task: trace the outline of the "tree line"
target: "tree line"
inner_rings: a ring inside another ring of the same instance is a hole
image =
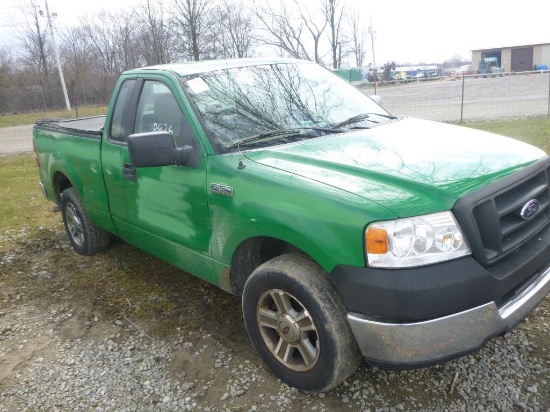
[[[80,17],[73,25],[57,29],[55,33],[66,85],[72,104],[87,105],[106,104],[118,77],[123,71],[139,67],[184,61],[252,57],[275,53],[280,56],[311,60],[330,68],[339,68],[344,60],[357,67],[365,65],[368,19],[343,0],[318,0],[314,2],[305,2],[298,0],[272,0],[268,2],[252,0],[141,0],[132,7],[113,11],[104,10],[96,14]],[[22,9],[22,25],[18,28],[13,46],[0,48],[0,113],[34,110],[45,110],[64,107],[60,81],[55,63],[51,35],[43,0],[26,0]]]

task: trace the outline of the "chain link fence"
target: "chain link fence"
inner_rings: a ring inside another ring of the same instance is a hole
[[[362,84],[357,86],[369,95],[376,94],[382,98],[382,105],[394,115],[415,117],[433,120],[456,122],[524,116],[550,116],[550,72],[527,72],[519,74],[489,75],[471,75],[453,78],[435,78],[393,82],[386,82],[382,85],[372,83]],[[65,105],[61,87],[52,87],[46,88],[38,85],[33,87],[0,89],[0,114],[11,114],[32,111],[36,112],[63,109]],[[107,81],[81,84],[69,88],[69,96],[72,106],[102,106],[108,104],[115,81],[111,79]]]
[[[550,72],[545,72],[527,72],[519,74],[489,75],[473,75],[450,78],[420,79],[406,82],[389,82],[384,85],[367,84],[359,86],[367,95],[378,94],[381,98],[383,107],[396,116],[407,116],[439,121],[456,122],[510,118],[525,116],[550,116]]]
[[[66,107],[62,88],[58,80],[55,82],[53,81],[48,84],[40,84],[25,87],[14,85],[4,88],[0,88],[0,115],[13,114],[31,112],[45,112],[63,109]],[[104,78],[97,81],[80,83],[73,85],[67,85],[68,96],[72,107],[77,106],[100,106],[107,105],[116,83],[116,79]]]

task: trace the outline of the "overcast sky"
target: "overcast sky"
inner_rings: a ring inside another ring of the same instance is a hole
[[[488,0],[431,0],[401,1],[346,0],[350,3],[355,2],[363,13],[365,27],[369,27],[371,17],[375,33],[374,48],[377,66],[392,60],[398,63],[442,62],[457,55],[470,59],[472,49],[550,42],[550,0],[531,0],[523,3]],[[59,14],[56,23],[58,27],[76,22],[78,17],[88,13],[93,13],[102,9],[115,10],[137,3],[137,0],[48,0],[50,11]],[[15,49],[14,39],[12,33],[21,21],[20,12],[24,0],[0,0],[0,46],[10,45]],[[367,63],[372,62],[372,51],[369,40]],[[312,4],[316,0],[307,0]]]

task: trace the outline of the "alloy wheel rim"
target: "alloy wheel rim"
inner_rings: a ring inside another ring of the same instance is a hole
[[[74,242],[79,246],[83,246],[85,240],[83,226],[81,220],[78,215],[76,208],[72,203],[68,203],[66,207],[66,217],[68,230]]]
[[[261,335],[266,345],[274,357],[285,366],[296,371],[306,371],[311,369],[318,363],[320,352],[320,344],[318,331],[312,317],[303,304],[290,293],[277,289],[273,289],[265,292],[259,299],[257,309],[257,320]]]

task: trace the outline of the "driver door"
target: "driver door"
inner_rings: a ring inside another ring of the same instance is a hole
[[[133,132],[138,133],[158,131],[165,131],[171,134],[177,147],[189,145],[194,148],[194,160],[187,166],[172,166],[135,168],[131,166],[127,146],[122,146],[123,187],[126,200],[126,208],[123,220],[119,222],[119,232],[125,240],[189,272],[208,280],[213,277],[213,270],[209,255],[211,232],[206,187],[206,157],[200,147],[182,110],[175,93],[168,83],[158,78],[142,79],[141,91],[137,103]]]

